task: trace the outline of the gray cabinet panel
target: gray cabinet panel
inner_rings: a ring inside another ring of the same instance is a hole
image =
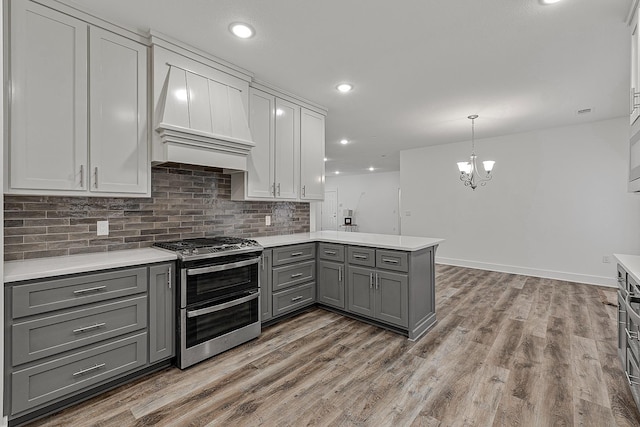
[[[316,276],[315,265],[315,260],[273,268],[273,283],[272,281],[273,292],[280,290],[306,282],[314,280]]]
[[[175,312],[174,299],[175,291],[173,269],[173,263],[169,264],[157,265],[149,267],[149,364],[174,356],[175,342],[174,336],[175,332],[174,324],[175,318]]]
[[[13,372],[11,398],[12,415],[26,410],[68,395],[92,385],[96,384],[145,365],[147,358],[147,333],[142,333],[137,335],[92,348],[31,367]]]
[[[618,354],[623,366],[626,366],[626,360],[627,338],[625,329],[627,326],[627,317],[626,312],[625,301],[620,291],[617,292],[618,300]]]
[[[145,295],[123,301],[114,302],[88,308],[83,308],[23,322],[16,322],[11,326],[12,344],[12,362],[14,366],[65,351],[70,350],[145,328],[147,324],[147,300]]]
[[[375,298],[376,318],[382,321],[404,327],[408,327],[408,276],[401,274],[381,271],[377,271],[376,275]]]
[[[344,264],[322,260],[318,262],[318,302],[340,308],[345,309],[345,288],[344,284],[345,280]]]
[[[637,382],[637,378],[640,378],[640,369],[637,363],[634,359],[629,350],[627,350],[627,361],[625,367],[625,371],[627,375],[636,379],[630,386],[631,391],[634,399],[636,403],[636,405],[640,407],[640,386]]]
[[[374,281],[375,270],[361,267],[348,266],[347,289],[347,297],[348,311],[370,317],[375,317],[374,298],[374,289],[373,285]]]
[[[335,262],[344,262],[345,256],[345,247],[342,245],[336,244],[322,243],[318,243],[318,259],[337,261]]]
[[[312,304],[315,300],[315,283],[313,282],[291,288],[273,295],[273,315],[274,317],[299,308]]]
[[[375,267],[375,249],[362,247],[349,246],[347,250],[347,256],[349,265],[350,264],[360,265],[364,266]]]
[[[271,319],[272,315],[272,250],[265,250],[262,255],[261,267],[259,272],[260,276],[261,296],[261,321],[265,321]]]
[[[408,254],[405,252],[394,251],[377,249],[376,252],[376,264],[377,268],[383,268],[383,269],[399,271],[404,272],[408,272]]]
[[[52,311],[134,294],[145,292],[147,285],[147,267],[141,267],[103,273],[91,274],[67,278],[45,281],[13,287],[12,298],[12,314],[14,318]]]
[[[272,249],[273,257],[272,262],[274,267],[277,266],[293,262],[309,260],[315,260],[315,243],[311,243],[307,244],[303,244],[279,247]]]

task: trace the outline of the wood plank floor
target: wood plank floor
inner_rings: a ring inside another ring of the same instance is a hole
[[[171,367],[32,424],[43,426],[315,426],[640,426],[640,420],[617,355],[617,309],[606,303],[616,301],[615,290],[552,280],[438,265],[436,275],[437,325],[416,343],[401,336],[318,308],[265,329],[260,338],[184,371]]]

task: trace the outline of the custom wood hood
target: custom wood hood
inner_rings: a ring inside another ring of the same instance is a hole
[[[247,157],[254,145],[247,119],[248,95],[248,85],[251,75],[230,67],[203,53],[162,36],[152,33],[152,45],[154,61],[154,115],[153,162],[158,163],[169,161],[247,171]]]

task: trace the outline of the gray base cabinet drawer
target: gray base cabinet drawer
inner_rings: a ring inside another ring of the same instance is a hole
[[[146,267],[123,270],[45,281],[13,287],[12,302],[13,318],[17,318],[76,306],[139,293],[145,292],[147,287],[147,271]]]
[[[33,320],[15,323],[11,326],[12,330],[12,362],[14,366],[65,351],[70,350],[145,328],[147,324],[147,299],[144,295],[132,299],[104,304],[87,308],[83,308]]]
[[[347,256],[349,265],[350,264],[360,265],[364,266],[375,267],[375,249],[371,248],[357,247],[350,246],[347,250]]]
[[[273,255],[272,265],[277,266],[293,262],[309,260],[315,260],[315,243],[311,243],[307,244],[303,244],[273,248]]]
[[[408,255],[406,252],[402,252],[378,249],[376,252],[376,267],[385,269],[404,272],[408,272]]]
[[[345,254],[345,250],[343,245],[323,243],[318,243],[318,255],[319,259],[336,261],[339,262],[344,262]]]
[[[640,406],[640,370],[637,363],[632,355],[629,352],[627,355],[627,361],[625,369],[626,378],[629,383],[632,394],[637,406]]]
[[[66,396],[90,386],[110,379],[144,365],[147,359],[147,333],[137,335],[99,346],[15,372],[11,375],[12,387],[12,413],[16,414],[26,410]]]
[[[313,303],[315,300],[315,291],[316,293],[315,283],[308,283],[278,293],[273,295],[273,315],[276,316]]]
[[[316,274],[315,261],[306,261],[308,262],[297,263],[281,267],[273,268],[272,292],[273,292],[303,283],[315,280]]]

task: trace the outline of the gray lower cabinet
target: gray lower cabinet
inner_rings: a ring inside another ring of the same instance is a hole
[[[156,265],[149,267],[149,289],[148,293],[149,305],[149,363],[154,363],[174,356],[175,328],[175,291],[173,270],[173,263],[168,264]]]
[[[85,395],[103,385],[170,358],[174,355],[175,308],[174,263],[163,263],[108,271],[85,273],[66,277],[5,284],[5,348],[9,350],[5,360],[5,386],[9,419],[27,420],[34,411],[55,409],[57,403],[63,400],[67,402],[81,394]]]
[[[348,311],[405,328],[408,327],[408,275],[383,271],[357,266],[349,266],[347,283],[348,295]]]
[[[272,251],[269,249],[263,251],[260,269],[259,273],[260,277],[261,297],[261,321],[266,321],[272,318]]]
[[[345,309],[345,288],[344,284],[345,280],[344,264],[330,261],[319,260],[317,268],[318,272],[317,297],[318,302],[338,308]]]
[[[265,264],[265,274],[270,280],[267,284],[269,288],[263,290],[262,298],[268,299],[262,303],[263,322],[269,319],[264,317],[265,313],[272,319],[315,303],[316,299],[316,258],[315,242],[277,247],[266,251],[267,257]],[[267,312],[270,308],[270,314]]]

